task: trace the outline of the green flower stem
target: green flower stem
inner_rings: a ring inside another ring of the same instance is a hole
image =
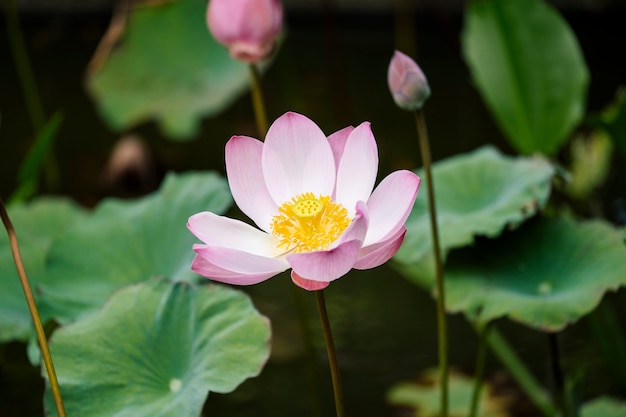
[[[330,325],[327,313],[325,299],[323,290],[315,290],[318,310],[322,324],[329,362],[331,372],[333,387],[335,401],[336,415],[338,417],[344,417],[345,415],[343,403],[343,395],[339,369],[337,361],[335,348]]]
[[[436,291],[438,331],[439,381],[441,393],[440,412],[440,417],[448,417],[448,360],[447,337],[447,330],[445,306],[445,292],[444,288],[442,260],[439,241],[439,235],[436,214],[434,191],[434,187],[431,168],[431,161],[428,136],[422,108],[415,112],[415,117],[420,149],[427,186],[429,210],[429,214],[436,271]]]
[[[308,365],[309,381],[311,393],[310,398],[312,408],[311,413],[314,416],[319,417],[323,416],[320,386],[319,382],[320,378],[316,361],[316,354],[309,321],[305,304],[304,291],[289,281],[288,283],[294,295],[296,303],[298,317],[300,325],[300,330],[305,346]]]
[[[256,64],[250,64],[251,76],[252,82],[251,91],[255,118],[259,135],[262,141],[268,129],[268,125],[261,83],[260,72]]]
[[[556,412],[555,407],[543,388],[536,380],[525,365],[519,358],[506,340],[493,325],[486,337],[487,342],[492,352],[497,356],[501,363],[505,366],[516,381],[529,398],[544,416],[549,417],[553,417]]]
[[[479,331],[479,342],[476,360],[475,379],[475,385],[470,410],[469,417],[477,417],[479,414],[479,409],[480,399],[484,378],[487,353],[487,336],[490,329],[490,323],[485,324]]]
[[[565,377],[562,366],[560,348],[557,333],[549,333],[548,335],[550,348],[550,354],[555,396],[556,402],[561,411],[561,415],[564,417],[574,417],[571,399],[569,393],[568,387],[565,381]]]
[[[310,333],[308,326],[308,322],[303,295],[299,288],[289,283],[295,298],[300,327],[307,349],[307,355],[309,359],[310,367],[310,377],[312,390],[318,394],[312,396],[312,401],[314,409],[314,415],[321,416],[321,402],[319,393],[316,388],[318,379],[317,369],[315,365],[315,354]],[[249,64],[252,82],[251,89],[253,107],[259,138],[262,142],[268,129],[268,125],[261,82],[261,77],[258,68],[255,64]]]
[[[14,260],[19,278],[20,279],[36,332],[43,359],[49,378],[51,388],[59,417],[65,417],[66,414],[56,374],[48,346],[46,337],[32,292],[22,261],[16,234],[5,207],[1,198],[0,201],[0,216],[7,231]]]

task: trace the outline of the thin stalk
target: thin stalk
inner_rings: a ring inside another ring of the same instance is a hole
[[[417,49],[416,44],[417,35],[415,28],[415,1],[411,0],[394,0],[395,28],[395,49],[403,52],[410,56],[416,56]]]
[[[23,264],[15,231],[1,198],[0,201],[0,216],[7,231],[14,260],[16,267],[35,328],[45,367],[49,377],[51,388],[59,417],[65,417],[66,414],[56,374],[48,346],[46,337],[32,292]]]
[[[436,272],[436,290],[438,333],[439,381],[441,393],[440,404],[440,417],[448,417],[448,369],[447,328],[445,306],[445,295],[442,260],[439,241],[439,235],[436,214],[434,191],[434,182],[432,177],[431,160],[428,137],[425,120],[424,119],[423,110],[420,109],[415,112],[415,117],[420,149],[427,185],[429,214]]]
[[[38,91],[33,70],[28,55],[22,32],[20,27],[18,10],[16,0],[5,0],[5,15],[7,36],[9,41],[10,48],[24,97],[34,136],[37,138],[45,124],[45,116],[41,98]],[[49,152],[43,165],[44,179],[49,189],[53,190],[58,187],[59,179],[59,171],[57,162],[53,153]]]
[[[26,50],[25,44],[20,27],[17,8],[16,0],[5,0],[5,13],[7,33],[11,51],[26,103],[32,127],[35,133],[39,131],[45,120],[43,108],[37,89],[33,72]]]
[[[268,129],[268,125],[261,82],[260,72],[255,64],[250,64],[252,84],[252,88],[251,92],[252,96],[253,106],[257,128],[260,138],[262,141]]]
[[[506,368],[529,398],[542,414],[546,417],[553,417],[556,413],[555,407],[543,388],[536,380],[525,365],[519,358],[506,340],[493,325],[492,328],[486,336],[487,343],[492,351]]]
[[[549,333],[548,335],[550,348],[550,356],[554,387],[554,393],[556,402],[561,410],[561,415],[564,417],[574,417],[575,415],[573,411],[569,393],[567,387],[561,361],[561,357],[558,339],[558,335],[555,333]]]
[[[323,290],[315,290],[318,310],[322,324],[329,362],[331,373],[335,401],[336,415],[338,417],[344,417],[345,415],[343,403],[343,395],[339,369],[337,361],[335,348],[330,325],[326,308],[326,304]]]
[[[490,323],[488,323],[480,328],[479,335],[479,342],[476,361],[475,378],[475,385],[470,410],[469,417],[475,417],[479,415],[479,410],[480,398],[484,380],[487,352],[487,336],[490,329]]]

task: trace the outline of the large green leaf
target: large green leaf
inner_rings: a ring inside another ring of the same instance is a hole
[[[197,212],[206,210],[218,213],[225,211],[232,202],[225,179],[214,173],[169,174],[158,192],[137,200],[108,199],[101,203],[89,217],[59,237],[50,252],[46,282],[40,285],[44,301],[62,323],[73,319],[79,314],[97,309],[118,288],[156,276],[163,276],[178,280],[191,280],[197,276],[189,270],[194,254],[191,246],[198,240],[185,228],[188,217]]]
[[[549,154],[556,152],[583,115],[589,75],[581,50],[572,31],[558,13],[541,0],[474,0],[468,7],[462,39],[464,54],[474,81],[488,107],[507,137],[516,149],[524,153],[539,151]]]
[[[511,157],[504,156],[492,147],[486,146],[470,153],[452,157],[433,165],[433,175],[435,186],[435,196],[441,247],[444,253],[453,248],[461,247],[472,243],[476,236],[496,237],[508,226],[515,226],[534,214],[545,205],[551,191],[551,180],[555,171],[553,166],[543,158]],[[431,263],[428,256],[432,249],[431,236],[426,193],[422,190],[406,223],[407,233],[404,244],[394,258],[395,263],[402,268],[427,267]]]
[[[122,130],[151,119],[156,119],[165,135],[175,139],[185,139],[193,137],[198,131],[201,117],[217,114],[231,104],[247,86],[250,72],[246,64],[233,60],[223,46],[217,43],[207,29],[205,19],[207,0],[174,0],[176,1],[146,2],[132,7],[125,19],[119,18],[114,20],[109,31],[92,62],[87,77],[87,86],[104,118],[113,129]]]
[[[626,249],[622,242],[623,230],[618,230],[601,221],[576,221],[569,218],[537,219],[525,224],[519,229],[492,240],[485,239],[475,246],[450,253],[447,261],[445,274],[446,294],[446,304],[449,311],[463,312],[472,320],[482,323],[505,316],[531,327],[547,331],[558,331],[592,311],[599,303],[606,291],[615,290],[626,283]]]
[[[50,344],[68,416],[81,417],[169,417],[198,417],[209,392],[228,393],[247,378],[258,375],[269,355],[270,326],[268,321],[255,310],[247,296],[240,292],[217,285],[195,286],[185,283],[174,283],[161,279],[153,279],[146,282],[125,288],[116,293],[97,314],[58,330],[53,336]],[[45,402],[48,415],[56,415],[50,388],[46,392]]]
[[[45,279],[45,266],[50,250],[55,238],[71,225],[80,221],[85,217],[86,212],[78,206],[68,200],[53,198],[39,198],[27,204],[13,204],[7,209],[17,235],[22,259],[36,300],[39,301],[39,284]],[[30,314],[26,303],[24,293],[15,266],[7,234],[3,231],[0,235],[0,342],[12,340],[26,341],[33,332],[33,327]]]

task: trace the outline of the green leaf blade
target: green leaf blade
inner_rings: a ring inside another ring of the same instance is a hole
[[[53,145],[59,129],[63,120],[63,114],[58,110],[42,127],[38,133],[34,143],[20,166],[18,173],[18,188],[9,199],[9,203],[15,203],[27,200],[36,194],[39,184],[39,177],[44,168],[47,157],[51,154]]]
[[[557,12],[539,0],[508,1],[504,0],[474,0],[468,8],[462,40],[464,55],[475,83],[492,114],[513,146],[522,153],[540,152],[554,154],[583,116],[589,76],[583,56],[574,34]]]

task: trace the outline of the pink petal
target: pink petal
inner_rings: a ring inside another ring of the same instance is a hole
[[[357,240],[352,240],[343,243],[335,248],[330,250],[324,251],[290,254],[286,258],[293,270],[300,276],[310,280],[328,282],[332,281],[339,278],[349,272],[356,261],[362,242]]]
[[[192,247],[197,254],[210,264],[231,274],[247,275],[272,276],[288,269],[289,265],[282,259],[262,256],[236,249],[217,246],[213,246],[197,244]]]
[[[252,274],[248,274],[238,273],[221,268],[214,265],[199,255],[196,255],[192,263],[191,269],[196,273],[212,280],[234,285],[252,285],[261,282],[270,278],[276,274],[272,272]]]
[[[190,217],[187,224],[188,229],[197,237],[206,244],[212,246],[220,246],[239,250],[267,257],[272,257],[276,255],[276,251],[277,243],[272,236],[259,230],[248,224],[237,220],[222,216],[219,216],[211,212],[201,212]]]
[[[331,245],[331,249],[332,249],[347,241],[356,240],[363,242],[367,233],[369,222],[368,206],[364,202],[360,201],[356,203],[355,211],[356,213],[353,220],[336,242]]]
[[[368,231],[365,241],[364,246],[368,246],[379,242],[396,233],[404,224],[413,206],[420,183],[420,178],[411,171],[401,170],[392,173],[385,178],[383,180],[374,191],[367,203],[370,218]]]
[[[335,164],[336,171],[338,171],[339,163],[343,154],[346,142],[350,134],[355,128],[352,126],[348,126],[328,136],[328,140],[332,150],[334,156]]]
[[[325,282],[310,280],[301,277],[296,273],[292,269],[291,276],[292,280],[295,284],[304,289],[310,291],[314,291],[323,289],[329,285],[329,283]]]
[[[336,201],[348,209],[351,215],[357,201],[367,201],[375,184],[378,167],[378,150],[369,122],[362,123],[351,132],[346,142],[345,147],[339,165],[336,182],[335,197]]]
[[[277,205],[271,197],[264,182],[261,159],[263,143],[256,139],[243,136],[234,136],[227,142],[225,150],[226,171],[231,192],[238,207],[263,230],[269,233],[271,220],[277,209]]]
[[[398,232],[388,239],[362,248],[359,254],[359,258],[353,268],[361,270],[374,268],[383,264],[393,257],[400,247],[404,239],[406,232],[406,228],[402,227]]]
[[[290,200],[296,195],[306,192],[311,192],[317,195],[332,195],[335,179],[335,166],[332,150],[325,135],[316,124],[304,116],[289,111],[276,120],[268,130],[262,156],[262,167],[266,185],[271,196],[278,205]]]

